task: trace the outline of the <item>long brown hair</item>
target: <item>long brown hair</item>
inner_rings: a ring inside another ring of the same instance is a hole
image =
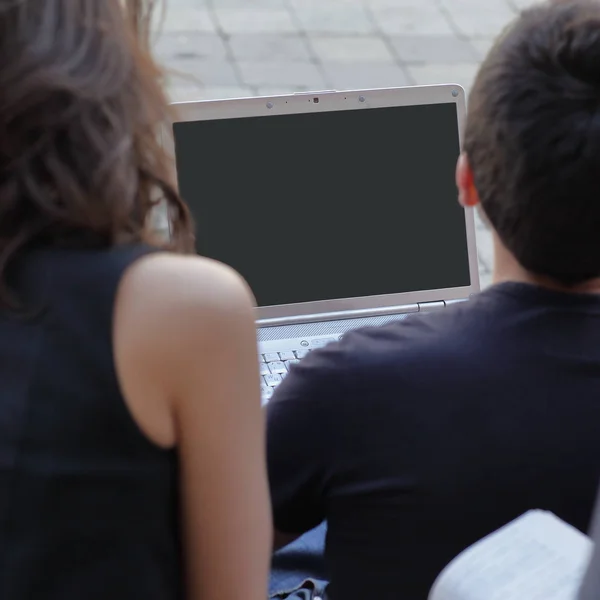
[[[40,244],[108,247],[123,243],[141,242],[158,243],[152,236],[151,216],[159,202],[165,205],[171,221],[171,248],[180,251],[193,251],[193,229],[191,218],[174,185],[172,163],[159,142],[159,130],[169,119],[169,106],[163,90],[163,75],[149,53],[152,0],[20,0],[0,3],[0,306],[11,306],[12,298],[7,282],[7,268],[29,247]]]

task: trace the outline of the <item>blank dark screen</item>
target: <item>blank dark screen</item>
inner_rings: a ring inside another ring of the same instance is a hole
[[[265,306],[466,286],[470,283],[464,211],[458,205],[454,174],[459,151],[456,105],[449,104],[353,110],[176,123],[174,133],[180,191],[196,220],[198,253],[230,265],[248,281],[260,306]]]

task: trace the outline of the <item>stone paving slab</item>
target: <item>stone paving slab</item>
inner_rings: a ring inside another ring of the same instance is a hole
[[[346,35],[342,36],[329,36],[320,34],[309,37],[308,42],[317,58],[324,63],[331,62],[356,64],[371,63],[376,63],[385,65],[396,64],[396,58],[388,43],[377,35],[357,36]]]
[[[287,63],[300,61],[313,62],[316,58],[305,36],[296,34],[285,36],[277,33],[259,35],[243,33],[229,36],[228,43],[233,61],[246,61],[262,63]]]
[[[460,38],[454,35],[409,34],[411,35],[394,36],[389,39],[398,61],[404,64],[432,65],[449,65],[463,63],[474,64],[480,60],[480,54],[478,48],[469,40]]]
[[[175,101],[280,94],[317,89],[344,89],[366,87],[385,87],[438,83],[459,83],[468,91],[481,61],[491,46],[495,37],[520,10],[534,4],[534,0],[168,0],[168,9],[157,29],[155,49],[160,61],[170,70],[170,96]],[[491,238],[484,225],[478,220],[477,231],[480,272],[483,286],[489,283],[493,257]]]
[[[327,85],[325,77],[316,64],[306,61],[296,61],[292,63],[276,62],[250,62],[242,61],[238,63],[242,83],[249,86],[258,88],[276,84],[298,90],[325,89]]]

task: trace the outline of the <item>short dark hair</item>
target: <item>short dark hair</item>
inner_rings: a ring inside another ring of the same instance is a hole
[[[22,0],[2,3],[0,10],[0,230],[0,308],[16,306],[6,273],[17,257],[35,244],[109,247],[117,244],[144,242],[159,244],[152,231],[152,215],[161,201],[171,217],[171,249],[193,252],[194,246],[192,217],[176,191],[172,159],[159,142],[160,127],[171,119],[168,101],[163,90],[163,74],[150,55],[148,38],[153,0]]]
[[[533,273],[550,278],[566,286],[572,286],[600,276],[600,3],[596,0],[555,0],[525,11],[501,36],[482,65],[471,92],[464,143],[483,210],[502,241],[524,268]]]

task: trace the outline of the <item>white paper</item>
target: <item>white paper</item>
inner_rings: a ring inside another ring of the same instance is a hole
[[[429,600],[575,600],[593,548],[593,543],[585,535],[548,512],[537,510],[527,513],[465,550],[443,570],[431,590]]]

